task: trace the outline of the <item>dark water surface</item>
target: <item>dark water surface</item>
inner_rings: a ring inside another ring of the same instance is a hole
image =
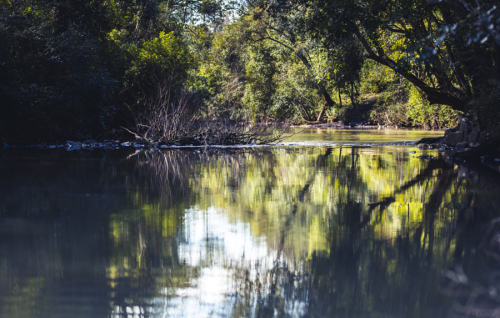
[[[226,150],[169,150],[161,152],[133,154],[120,151],[79,152],[11,150],[0,152],[0,317],[394,317],[465,317],[477,314],[495,317],[499,292],[495,288],[497,262],[482,245],[492,220],[500,215],[500,193],[496,176],[488,172],[472,171],[445,163],[437,151],[423,151],[407,146],[377,147],[278,147]],[[435,156],[433,160],[417,159],[422,154]]]

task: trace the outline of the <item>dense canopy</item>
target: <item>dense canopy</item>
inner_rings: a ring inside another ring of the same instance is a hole
[[[499,123],[499,15],[495,0],[412,0],[383,1],[373,0],[314,0],[310,1],[258,0],[239,1],[211,0],[133,0],[75,1],[1,0],[0,6],[0,140],[7,142],[30,142],[60,140],[71,138],[103,138],[125,134],[123,127],[133,129],[153,112],[159,100],[168,105],[166,113],[175,113],[184,120],[177,120],[177,126],[209,121],[260,122],[288,121],[294,123],[336,121],[410,127],[443,128],[456,126],[458,114],[470,116],[479,122],[485,139],[497,139],[495,126]]]

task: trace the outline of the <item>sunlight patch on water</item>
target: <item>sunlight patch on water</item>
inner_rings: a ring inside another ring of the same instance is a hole
[[[291,128],[291,134],[286,134],[281,142],[269,144],[252,144],[230,145],[164,145],[160,148],[165,149],[215,148],[217,149],[238,148],[251,148],[275,146],[280,147],[286,146],[313,147],[362,146],[410,145],[414,145],[419,140],[423,138],[443,137],[443,131],[412,130],[406,129],[326,129],[307,128],[303,129],[295,128]]]
[[[231,315],[227,311],[238,298],[238,288],[233,277],[240,274],[238,269],[249,269],[248,278],[251,282],[258,279],[258,274],[272,269],[276,260],[276,251],[272,251],[262,238],[256,237],[252,234],[248,223],[237,221],[231,221],[226,212],[210,206],[207,210],[192,208],[185,211],[183,236],[179,245],[179,257],[181,262],[194,268],[201,268],[199,276],[191,281],[191,285],[185,288],[164,288],[161,293],[165,296],[153,300],[154,308],[163,308],[162,312],[156,313],[161,317],[226,317]],[[288,305],[288,309],[296,312],[305,310],[305,304],[296,302]],[[127,312],[133,316],[136,314],[136,308],[127,308]],[[115,310],[114,314],[118,317],[122,312]],[[269,292],[269,288],[264,288],[263,291]],[[254,309],[258,308],[255,303]]]
[[[269,256],[270,252],[265,241],[253,236],[250,230],[250,224],[239,221],[230,221],[227,214],[213,207],[211,207],[206,210],[200,210],[195,208],[186,210],[184,236],[184,240],[179,247],[179,253],[181,260],[192,266],[198,266],[203,265],[202,261],[212,258],[211,265],[227,265],[223,262],[236,262],[242,260],[249,262],[261,262],[266,259],[270,261],[275,258]],[[213,257],[214,253],[217,257]]]

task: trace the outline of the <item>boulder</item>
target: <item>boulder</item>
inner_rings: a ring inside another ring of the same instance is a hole
[[[445,132],[444,141],[445,144],[453,147],[457,146],[461,148],[475,147],[479,146],[481,137],[481,132],[478,120],[476,114],[471,116],[460,116],[458,126],[452,129],[449,129]]]
[[[445,133],[444,139],[444,143],[450,146],[455,146],[459,143],[463,141],[463,134],[461,131],[457,131],[447,130]]]

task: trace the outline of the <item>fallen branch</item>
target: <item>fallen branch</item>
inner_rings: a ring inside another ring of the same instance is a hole
[[[261,125],[252,125],[246,122],[225,119],[205,120],[196,118],[194,110],[199,108],[194,100],[188,93],[181,92],[173,96],[167,82],[159,85],[156,93],[149,101],[146,111],[136,125],[136,131],[125,128],[123,129],[129,133],[139,142],[146,146],[167,145],[229,145],[252,144],[268,144],[280,141],[285,132],[289,128],[289,124]]]

